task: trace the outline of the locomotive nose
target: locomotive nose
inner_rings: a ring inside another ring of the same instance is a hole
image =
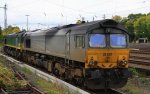
[[[127,68],[128,66],[128,54],[129,50],[127,49],[108,49],[110,50],[106,49],[88,49],[86,53],[86,59],[85,68]]]

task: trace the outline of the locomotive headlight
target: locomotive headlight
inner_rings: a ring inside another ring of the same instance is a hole
[[[126,66],[128,62],[127,60],[128,60],[127,56],[125,55],[119,55],[118,60],[118,67],[126,67]]]
[[[127,61],[126,61],[123,62],[125,66],[127,63]]]
[[[97,65],[97,61],[95,61],[92,59],[90,60],[88,65],[91,67],[96,67]]]
[[[127,61],[123,60],[119,62],[119,66],[123,67],[127,65]]]
[[[94,61],[93,60],[89,62],[90,67],[91,66],[94,66]]]
[[[97,59],[98,61],[97,55],[89,55],[88,58],[87,62],[88,62],[87,66],[93,68],[97,67],[98,62]]]

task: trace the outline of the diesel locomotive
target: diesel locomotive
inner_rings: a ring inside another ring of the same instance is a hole
[[[15,33],[4,36],[4,46],[3,48],[5,53],[9,55],[29,63],[47,69],[47,71],[54,74],[58,77],[65,80],[72,82],[79,85],[83,85],[90,89],[95,89],[118,88],[122,87],[126,84],[128,79],[130,76],[130,72],[128,71],[129,49],[128,47],[129,43],[129,36],[127,30],[119,23],[113,20],[109,19],[104,19],[106,20],[101,20],[90,22],[78,24],[72,24],[63,26],[55,27],[49,29],[43,30],[38,29],[33,31]]]

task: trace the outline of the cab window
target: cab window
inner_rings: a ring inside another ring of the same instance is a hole
[[[126,35],[124,34],[111,34],[110,37],[110,46],[116,48],[114,47],[119,48],[125,48],[127,46]]]
[[[78,48],[84,48],[85,40],[84,41],[84,36],[82,35],[78,35],[76,36],[75,37],[75,47]]]
[[[92,47],[106,47],[106,39],[104,34],[90,34],[89,42],[89,46]]]
[[[31,47],[31,43],[30,39],[26,39],[26,48],[30,48]]]

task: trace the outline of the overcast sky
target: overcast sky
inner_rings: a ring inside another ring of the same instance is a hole
[[[3,7],[6,2],[8,9],[7,11],[8,25],[12,25],[14,26],[16,25],[20,27],[21,28],[26,28],[26,23],[27,17],[24,15],[30,15],[29,18],[29,28],[32,29],[39,28],[43,28],[61,25],[73,23],[75,23],[77,19],[81,19],[82,16],[83,18],[84,16],[85,20],[92,21],[94,16],[95,21],[96,20],[98,20],[103,19],[104,13],[106,17],[106,18],[110,18],[114,15],[119,15],[125,17],[129,14],[134,13],[149,13],[150,11],[150,0],[0,0],[0,7],[1,7]],[[4,27],[4,10],[1,8],[0,11],[0,26]]]

